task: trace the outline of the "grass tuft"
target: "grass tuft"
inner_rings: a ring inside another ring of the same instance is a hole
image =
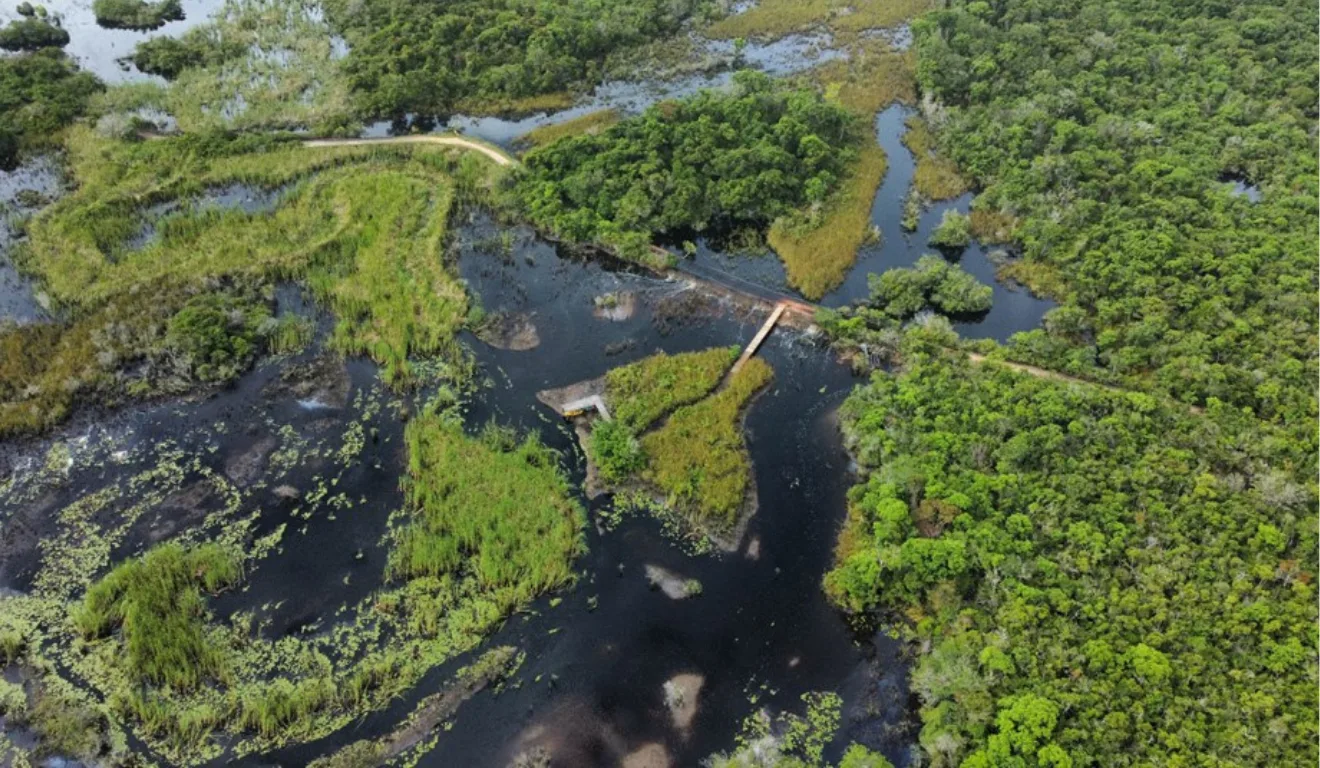
[[[202,593],[216,593],[235,584],[241,576],[239,560],[232,551],[212,543],[189,550],[173,542],[154,548],[142,557],[122,563],[89,589],[80,611],[73,615],[73,622],[86,639],[100,638],[117,629],[123,629],[126,668],[135,679],[185,690],[197,687],[204,679],[220,675],[223,665],[222,653],[205,638],[203,631],[206,612]]]

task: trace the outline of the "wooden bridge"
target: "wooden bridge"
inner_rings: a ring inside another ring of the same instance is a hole
[[[730,371],[730,376],[735,375],[740,369],[756,352],[765,339],[775,327],[784,313],[789,307],[788,303],[780,301],[776,305],[759,330],[746,347]]]

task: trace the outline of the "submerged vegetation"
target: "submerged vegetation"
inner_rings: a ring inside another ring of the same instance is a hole
[[[230,501],[182,537],[187,541],[214,531],[210,544],[167,542],[106,570],[134,522],[179,491],[202,464],[177,452],[161,464],[74,502],[62,511],[55,535],[43,546],[42,565],[29,592],[0,597],[0,636],[23,638],[5,653],[39,676],[42,689],[69,693],[59,715],[46,716],[47,743],[64,750],[66,723],[106,722],[81,732],[81,739],[117,744],[107,762],[123,763],[125,729],[170,764],[194,765],[227,754],[234,758],[326,736],[409,691],[430,669],[474,647],[520,605],[573,580],[572,562],[582,547],[583,512],[572,496],[558,456],[534,440],[491,425],[478,438],[465,434],[458,414],[430,407],[407,426],[406,506],[392,521],[385,543],[395,545],[381,586],[352,605],[341,606],[330,625],[319,632],[267,638],[262,610],[212,615],[206,596],[235,585],[243,573],[257,572],[284,535],[284,525],[258,538],[253,532],[260,513],[247,517],[244,497],[219,474],[208,481]],[[457,687],[456,699],[429,703],[388,749],[402,752],[418,743],[464,695]],[[512,650],[504,647],[482,657],[458,675],[458,685],[467,690],[490,681],[514,661]],[[347,465],[362,444],[350,428],[337,455]]]
[[[634,259],[645,253],[655,233],[705,228],[723,222],[754,222],[764,226],[780,215],[827,198],[853,160],[856,126],[848,112],[807,89],[790,90],[777,86],[764,74],[744,70],[735,74],[732,93],[705,91],[687,100],[663,102],[596,135],[572,136],[527,154],[525,173],[519,178],[516,193],[532,222],[574,242],[608,244]]]
[[[910,678],[922,704],[921,744],[935,765],[998,765],[1004,760],[1054,765],[1097,765],[1218,760],[1254,765],[1310,762],[1316,758],[1314,494],[1308,460],[1289,471],[1269,455],[1282,436],[1236,409],[1216,404],[1203,416],[1152,397],[1022,375],[994,365],[973,366],[920,334],[909,337],[901,375],[879,373],[842,408],[846,437],[870,477],[851,492],[849,518],[825,589],[852,612],[901,611],[914,620],[904,631],[924,649]]]
[[[297,0],[229,0],[209,21],[187,31],[180,38],[156,37],[139,43],[130,59],[140,70],[173,80],[168,88],[146,83],[117,89],[117,98],[125,109],[150,105],[174,116],[181,130],[306,128],[321,136],[355,133],[359,124],[335,48],[334,31],[315,8]]]

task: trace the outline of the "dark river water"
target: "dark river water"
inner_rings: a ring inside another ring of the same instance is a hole
[[[855,636],[820,590],[854,476],[840,440],[835,411],[857,381],[815,338],[779,329],[760,350],[775,371],[774,384],[752,405],[745,423],[760,505],[737,552],[690,556],[647,517],[628,519],[612,532],[589,531],[589,552],[578,562],[581,578],[553,609],[548,597],[512,619],[484,645],[513,644],[528,653],[515,685],[467,701],[421,766],[502,766],[523,750],[543,746],[564,766],[616,765],[642,748],[662,749],[675,765],[694,765],[713,752],[729,749],[743,719],[760,707],[801,711],[800,695],[809,691],[837,691],[844,697],[844,722],[829,756],[860,740],[905,766],[915,739],[901,646],[882,636]],[[27,588],[47,518],[65,503],[150,464],[165,446],[176,446],[216,472],[239,478],[251,456],[263,462],[282,427],[310,441],[335,439],[350,419],[364,418],[377,432],[358,459],[339,473],[338,487],[360,501],[349,511],[305,524],[268,484],[236,480],[246,504],[261,511],[257,536],[288,523],[284,547],[248,573],[248,587],[212,601],[218,617],[259,608],[269,636],[326,629],[338,606],[357,602],[379,587],[386,556],[381,543],[389,513],[401,507],[402,421],[388,408],[363,417],[363,402],[379,390],[375,366],[359,359],[315,376],[311,394],[280,387],[281,372],[312,360],[314,353],[262,365],[222,393],[194,400],[78,417],[56,437],[87,453],[63,484],[7,506],[0,588]],[[534,394],[591,377],[662,349],[670,353],[748,341],[762,321],[761,312],[696,297],[684,285],[572,258],[520,227],[507,258],[476,247],[499,229],[478,213],[458,229],[461,274],[486,310],[524,314],[536,326],[541,344],[528,351],[500,350],[467,336],[488,385],[474,396],[466,418],[474,429],[492,419],[538,433],[562,453],[576,486],[583,478],[583,463],[573,435]],[[877,116],[876,132],[890,165],[871,212],[884,238],[861,252],[855,270],[821,303],[837,307],[866,297],[868,274],[913,264],[945,210],[968,211],[971,195],[930,206],[910,235],[899,224],[915,161],[900,141],[908,109],[895,105]],[[536,126],[611,105],[634,112],[657,100],[725,82],[728,73],[690,75],[664,84],[608,83],[574,110],[516,120],[456,117],[448,125],[506,146]],[[986,249],[974,242],[956,260],[995,291],[991,311],[955,324],[964,337],[1003,339],[1036,326],[1052,304],[996,281]],[[326,739],[244,763],[298,765],[347,743],[388,733],[425,696],[442,688],[467,655],[435,670],[409,696]],[[125,557],[196,522],[223,503],[191,474],[184,487],[138,523],[113,558]],[[113,63],[145,35],[89,27],[89,2],[58,6],[74,39],[69,51],[109,81],[141,77]],[[689,268],[725,274],[774,290],[784,290],[784,271],[776,258],[721,254],[701,240]],[[780,74],[810,67],[829,54],[820,38],[798,37],[746,51],[748,62]],[[0,320],[31,322],[47,319],[35,288],[0,257]],[[696,717],[686,730],[670,724],[663,684],[679,673],[703,677]],[[58,172],[43,160],[0,178],[0,202],[12,204],[21,188],[57,195]],[[675,602],[651,587],[643,573],[646,565],[661,566],[704,585],[700,597]],[[0,476],[21,475],[37,465],[50,440],[7,446],[0,458]],[[593,299],[610,291],[636,294],[637,312],[622,322],[596,317]],[[332,470],[325,459],[309,461],[277,481],[305,489]],[[184,0],[188,19],[151,34],[174,34],[204,17],[217,0]],[[212,203],[261,209],[272,200],[227,188]],[[280,311],[317,313],[292,286],[280,289]],[[384,133],[401,127],[380,123],[367,132]]]

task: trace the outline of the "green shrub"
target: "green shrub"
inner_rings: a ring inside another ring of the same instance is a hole
[[[994,289],[981,283],[957,265],[950,264],[941,257],[928,254],[921,257],[913,267],[888,270],[879,276],[869,275],[870,298],[867,303],[872,308],[879,309],[894,318],[909,318],[929,306],[947,314],[958,314],[985,311],[991,307]]]
[[[930,245],[940,248],[955,250],[965,248],[971,242],[971,230],[969,217],[954,210],[945,210],[940,223],[932,233],[929,240]]]
[[[138,43],[131,57],[132,63],[142,72],[161,76],[168,80],[174,79],[185,69],[201,65],[204,60],[203,51],[189,39],[183,40],[166,36],[149,39]]]
[[[600,474],[602,480],[608,483],[619,483],[645,467],[645,460],[638,438],[619,420],[607,421],[599,418],[593,425],[588,449],[592,459]]]
[[[269,315],[265,307],[223,294],[207,293],[191,299],[169,320],[165,342],[177,359],[178,365],[192,377],[201,382],[222,382],[233,378],[246,369],[258,350],[259,343],[258,330]]]
[[[104,87],[95,76],[78,70],[76,64],[57,48],[46,48],[32,53],[0,58],[0,170],[9,170],[17,163],[19,150],[52,146],[58,143],[61,129],[84,113],[89,98]]]
[[[43,19],[25,18],[12,21],[5,27],[0,29],[0,48],[10,51],[31,51],[48,47],[58,48],[67,45],[70,39],[69,34],[66,30]]]
[[[98,24],[104,27],[114,29],[154,30],[171,21],[183,20],[184,16],[181,0],[161,0],[153,3],[146,0],[93,0],[92,9]]]

